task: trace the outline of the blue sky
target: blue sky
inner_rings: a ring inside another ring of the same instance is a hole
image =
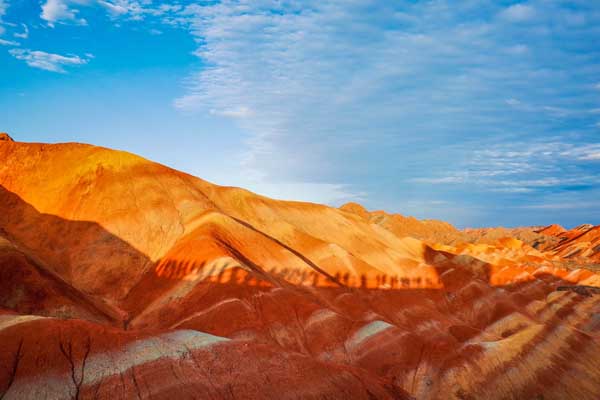
[[[438,218],[463,226],[524,225],[600,223],[600,3],[591,1],[398,1],[336,0],[277,1],[273,0],[159,2],[148,0],[0,0],[0,128],[19,140],[53,142],[80,141],[127,150],[220,184],[240,186],[277,198],[306,200],[336,205],[355,200],[368,207],[425,218]]]

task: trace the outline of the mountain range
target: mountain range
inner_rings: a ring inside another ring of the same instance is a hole
[[[352,202],[337,208],[311,203],[275,200],[239,188],[220,186],[123,151],[76,143],[52,144],[15,142],[8,134],[0,134],[0,399],[129,399],[252,399],[341,398],[364,399],[600,399],[600,295],[600,226],[584,225],[568,230],[557,225],[537,227],[458,229],[448,223],[374,211]]]

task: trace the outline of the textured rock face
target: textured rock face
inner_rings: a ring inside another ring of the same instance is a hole
[[[374,211],[370,212],[360,205],[355,203],[348,203],[340,207],[340,209],[358,216],[363,220],[380,226],[400,237],[410,236],[434,244],[440,244],[451,245],[463,243],[482,243],[493,244],[505,237],[511,237],[516,238],[540,250],[547,250],[556,246],[559,242],[557,229],[563,229],[556,224],[542,229],[535,227],[503,228],[504,227],[467,229],[459,230],[447,222],[436,220],[422,220],[397,214],[390,214],[383,211]]]
[[[551,249],[556,254],[564,258],[573,260],[577,263],[583,263],[587,260],[596,264],[600,263],[600,226],[596,226],[585,224],[568,231],[561,227],[556,228],[552,225],[543,229],[542,232],[548,232],[558,239],[558,244]],[[595,267],[600,269],[600,266],[596,265]]]
[[[539,233],[548,235],[553,236],[558,236],[563,233],[567,231],[566,230],[565,228],[557,224],[553,224],[542,228],[537,231]]]
[[[7,134],[9,133],[1,132],[0,133],[0,141],[15,141]]]
[[[407,217],[397,214],[389,214],[381,210],[377,211],[369,212],[363,207],[355,203],[348,203],[340,207],[340,209],[354,214],[359,216],[364,220],[383,227],[397,236],[402,237],[408,236],[434,243],[452,244],[458,242],[463,242],[468,240],[467,236],[449,223],[437,220],[419,220],[413,217]]]
[[[278,398],[561,399],[598,399],[600,390],[600,296],[585,296],[573,291],[556,291],[557,286],[582,285],[600,287],[600,276],[584,265],[593,255],[566,256],[560,246],[582,242],[592,250],[597,229],[583,226],[575,234],[553,229],[543,234],[560,244],[547,251],[515,238],[486,237],[482,242],[440,221],[421,221],[367,210],[356,204],[337,209],[309,203],[275,201],[241,189],[221,187],[126,153],[80,144],[45,145],[1,141],[0,150],[0,286],[0,398],[248,398]]]

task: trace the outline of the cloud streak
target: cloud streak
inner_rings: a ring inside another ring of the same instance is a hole
[[[476,150],[453,171],[446,171],[448,175],[433,177],[423,177],[412,179],[412,183],[425,184],[470,185],[493,192],[520,193],[542,192],[588,187],[600,187],[600,177],[592,172],[597,170],[600,159],[600,144],[577,144],[561,142],[539,142],[535,143],[522,142],[498,145],[492,149]]]
[[[8,40],[2,39],[0,37],[0,45],[5,46],[19,46],[19,43],[15,41]]]
[[[54,27],[55,23],[82,25],[87,25],[88,21],[84,18],[80,16],[80,9],[101,8],[113,19],[122,18],[135,21],[142,20],[147,17],[160,17],[165,18],[169,15],[181,10],[182,6],[175,4],[155,4],[151,1],[145,0],[78,0],[47,0],[42,4],[40,17],[47,22],[50,27]]]
[[[5,30],[3,18],[5,15],[8,8],[8,4],[6,0],[0,0],[0,36],[4,34]]]
[[[23,29],[23,31],[21,32],[15,32],[13,35],[14,37],[22,39],[27,39],[29,36],[29,29],[27,25],[25,24],[21,24],[21,26]]]
[[[511,22],[524,22],[532,20],[536,14],[534,7],[524,4],[515,4],[508,7],[500,13],[501,17]]]
[[[12,56],[19,60],[25,61],[30,67],[36,68],[53,72],[64,73],[66,72],[65,67],[86,65],[90,57],[88,55],[84,58],[74,55],[69,55],[65,56],[57,54],[49,53],[42,51],[37,51],[26,49],[12,49],[8,51]]]

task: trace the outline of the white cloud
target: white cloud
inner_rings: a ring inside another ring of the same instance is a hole
[[[210,113],[214,115],[218,115],[237,119],[242,118],[246,118],[252,116],[252,112],[249,108],[244,106],[241,106],[233,109],[217,110],[210,110]]]
[[[563,210],[584,209],[597,208],[600,206],[600,202],[587,202],[575,201],[577,202],[569,201],[563,201],[565,202],[553,203],[548,203],[525,205],[520,208],[530,209],[543,210]]]
[[[366,193],[358,190],[350,185],[335,183],[321,183],[297,181],[269,181],[259,174],[255,174],[250,171],[239,171],[236,167],[232,170],[228,169],[210,172],[204,171],[204,178],[213,182],[217,182],[221,185],[240,187],[271,198],[282,200],[314,202],[322,204],[339,205],[350,201],[361,202],[366,198]]]
[[[169,17],[173,18],[183,7],[178,4],[155,4],[150,0],[90,0],[96,3],[108,11],[109,15],[113,18],[125,17],[127,19],[137,21],[143,20],[148,16],[165,18]],[[154,29],[153,32],[159,32],[159,30]]]
[[[502,193],[511,193],[515,194],[524,193],[531,193],[535,190],[529,187],[520,187],[518,182],[515,182],[515,186],[509,187],[492,187],[489,189],[491,192]]]
[[[566,186],[573,185],[596,185],[600,184],[600,177],[590,176],[565,177],[561,176],[550,176],[537,179],[524,179],[517,177],[510,179],[499,180],[489,176],[475,172],[466,173],[462,176],[450,176],[438,178],[413,178],[410,182],[426,184],[449,184],[454,185],[463,184],[474,185],[484,189],[495,192],[518,193],[528,193],[540,189]]]
[[[47,21],[49,26],[53,27],[55,23],[60,23],[82,25],[87,25],[88,21],[79,14],[81,7],[93,8],[94,7],[104,9],[111,19],[123,19],[135,21],[140,21],[149,16],[175,19],[174,15],[182,10],[182,6],[177,4],[172,5],[166,4],[155,5],[151,0],[46,0],[42,6],[41,18]]]
[[[481,189],[493,192],[516,193],[530,193],[542,190],[581,186],[590,187],[600,186],[600,176],[585,173],[579,166],[583,165],[592,166],[596,161],[600,161],[600,143],[579,144],[549,141],[550,142],[498,144],[488,149],[472,151],[463,163],[458,164],[455,170],[447,171],[448,175],[441,177],[421,177],[410,179],[412,183],[433,185],[438,184],[475,186]]]
[[[181,110],[188,111],[196,111],[200,109],[201,100],[202,96],[193,94],[189,94],[175,99],[173,102],[174,107]]]
[[[504,10],[500,14],[502,18],[512,22],[521,22],[528,21],[534,18],[536,14],[535,9],[531,6],[524,4],[515,4],[510,6]]]
[[[598,152],[590,152],[584,155],[579,158],[580,160],[595,161],[600,161],[600,151],[596,151]]]
[[[0,38],[0,45],[5,46],[18,46],[21,45],[17,42],[9,40],[5,40]]]
[[[6,0],[0,0],[0,35],[4,34],[5,33],[5,29],[3,26],[3,18],[6,13],[6,11],[8,8],[8,4]]]
[[[36,68],[54,72],[64,73],[65,71],[64,67],[83,65],[87,63],[89,59],[73,55],[64,56],[62,55],[49,53],[41,51],[34,51],[26,49],[12,49],[8,52],[14,57],[25,62],[30,66]]]
[[[526,45],[522,44],[518,44],[507,48],[507,52],[510,54],[517,55],[523,55],[529,53],[529,47]]]
[[[29,30],[27,25],[22,23],[21,25],[23,29],[23,31],[21,32],[16,32],[12,35],[15,37],[23,39],[27,39],[29,36]]]
[[[563,157],[581,161],[596,161],[600,160],[600,143],[596,143],[594,144],[581,145],[577,146],[571,145],[564,146],[567,148],[558,154]]]
[[[467,178],[464,176],[458,176],[452,175],[454,176],[438,177],[432,177],[414,178],[409,181],[416,183],[435,184],[460,184],[465,183]]]
[[[107,9],[107,11],[113,15],[120,15],[124,14],[128,12],[128,4],[114,4],[110,2],[106,1],[103,1],[99,0],[98,3]]]
[[[493,149],[475,150],[469,157],[464,167],[478,176],[497,176],[520,175],[525,174],[543,176],[538,181],[531,181],[527,186],[538,186],[582,183],[596,181],[589,176],[581,174],[577,167],[578,163],[588,164],[588,162],[597,160],[600,153],[600,143],[585,143],[579,144],[553,141],[549,141],[533,143],[517,142],[509,144],[496,145]],[[562,174],[561,180],[555,180],[551,177],[558,174]],[[539,182],[536,185],[531,182]],[[545,177],[549,174],[550,178]]]
[[[53,27],[55,23],[61,22],[64,23],[72,23],[80,25],[86,25],[87,21],[83,18],[79,18],[77,15],[79,11],[69,6],[73,2],[69,0],[47,0],[42,6],[42,12],[40,16],[43,20],[47,21],[49,26]]]

